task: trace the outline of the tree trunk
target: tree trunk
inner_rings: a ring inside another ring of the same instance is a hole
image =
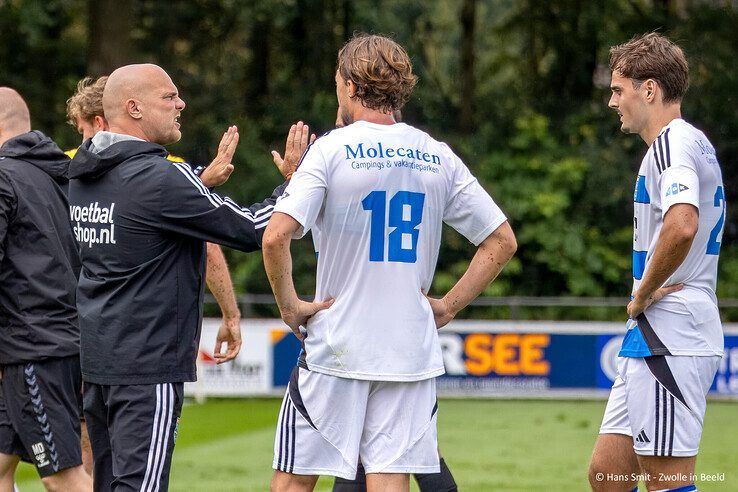
[[[268,17],[264,14],[260,14],[254,21],[251,32],[250,41],[253,57],[248,67],[247,83],[245,88],[247,96],[245,100],[244,112],[253,117],[262,117],[265,109],[265,103],[270,93],[269,81],[270,63],[269,38],[270,32],[273,27]]]
[[[115,69],[132,61],[131,34],[133,14],[133,0],[97,0],[89,2],[88,19],[88,73],[96,76],[109,74]]]
[[[353,32],[352,28],[353,24],[354,12],[354,7],[351,0],[343,0],[342,5],[342,11],[343,15],[342,20],[342,24],[343,38],[338,46],[341,46],[352,36]]]
[[[474,120],[474,104],[476,84],[475,73],[475,30],[476,10],[477,0],[464,0],[460,14],[460,21],[462,29],[461,40],[461,96],[460,109],[458,123],[458,129],[462,132],[468,132],[473,128]]]

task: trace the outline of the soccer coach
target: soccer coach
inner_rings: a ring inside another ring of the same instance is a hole
[[[261,237],[277,197],[285,186],[278,187],[271,198],[247,208],[209,191],[186,164],[168,162],[165,146],[181,139],[179,116],[185,105],[167,72],[154,64],[122,66],[110,75],[103,93],[103,109],[110,128],[82,144],[70,166],[70,211],[73,228],[80,244],[83,268],[79,281],[77,301],[81,332],[82,373],[85,383],[84,410],[93,451],[95,490],[167,490],[170,465],[182,405],[184,382],[197,380],[195,362],[199,345],[205,265],[205,240],[248,252],[260,249]],[[234,359],[240,348],[240,328],[221,328],[216,341],[215,357],[221,361]],[[227,353],[221,353],[221,345],[227,341]],[[229,143],[236,146],[237,132]]]

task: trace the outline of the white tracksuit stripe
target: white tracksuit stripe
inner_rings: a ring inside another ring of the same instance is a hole
[[[177,163],[172,164],[198,189],[202,195],[209,199],[212,205],[216,208],[222,204],[222,200],[216,200],[217,195],[212,194],[207,190],[199,179],[189,170],[188,166]]]
[[[156,408],[152,426],[152,433],[149,447],[146,472],[142,483],[141,490],[142,491],[146,490],[146,485],[150,479],[156,442],[159,426],[161,411],[161,384],[156,384]]]
[[[243,217],[255,223],[264,218],[270,217],[274,207],[270,204],[254,212],[248,209],[243,208],[228,198],[223,199],[218,195],[209,191],[202,182],[191,170],[187,164],[181,163],[174,163],[173,165],[197,188],[203,196],[207,197],[213,206],[217,208],[224,205]],[[256,228],[263,228],[265,225],[258,224]]]
[[[156,384],[157,398],[157,406],[153,426],[151,443],[149,449],[146,473],[141,488],[141,492],[153,492],[159,489],[160,482],[164,464],[167,457],[167,448],[174,406],[174,395],[172,383]]]
[[[166,427],[163,436],[163,441],[161,449],[161,453],[159,462],[158,469],[154,478],[154,492],[158,492],[160,487],[161,479],[163,472],[164,466],[168,456],[168,445],[173,417],[174,403],[174,391],[171,383],[167,383],[165,388],[168,395],[168,408],[165,419],[166,419]]]

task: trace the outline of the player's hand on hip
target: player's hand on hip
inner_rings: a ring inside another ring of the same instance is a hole
[[[242,344],[240,325],[240,316],[233,316],[231,317],[224,317],[217,335],[214,355],[217,365],[235,359],[239,352]],[[223,344],[226,343],[226,350],[223,354]]]
[[[431,307],[434,317],[437,329],[441,328],[450,322],[454,318],[456,313],[452,311],[444,298],[439,299],[430,297],[423,292],[427,299]]]
[[[300,121],[290,127],[285,146],[284,158],[275,150],[271,151],[274,163],[284,178],[288,179],[296,169],[309,144],[312,144],[316,138],[315,134],[310,135],[309,126]]]
[[[676,284],[669,286],[660,288],[655,291],[650,297],[646,298],[639,296],[637,290],[633,295],[633,300],[630,301],[627,307],[627,311],[630,318],[634,319],[653,304],[659,301],[669,294],[682,290],[684,284]]]
[[[292,331],[299,340],[303,340],[304,337],[300,330],[300,326],[305,326],[308,320],[316,313],[332,306],[335,300],[332,298],[325,301],[319,302],[308,302],[300,300],[295,304],[293,308],[283,310],[281,313],[282,320],[290,327]]]
[[[227,181],[234,170],[234,166],[232,162],[239,140],[239,134],[236,126],[232,126],[227,129],[222,138],[219,145],[217,154],[209,166],[207,166],[200,176],[201,180],[206,186],[210,188],[224,184]]]

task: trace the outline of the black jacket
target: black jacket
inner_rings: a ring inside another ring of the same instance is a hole
[[[85,381],[102,385],[145,384],[192,381],[196,379],[195,362],[199,347],[204,283],[205,240],[249,252],[260,249],[263,232],[277,198],[286,186],[281,185],[268,200],[244,209],[229,199],[210,192],[193,173],[188,164],[166,161],[167,152],[162,146],[148,142],[128,140],[116,143],[98,152],[88,140],[80,147],[70,166],[70,212],[74,231],[80,244],[83,266],[77,294],[81,333],[82,372]]]
[[[7,141],[0,149],[0,364],[15,364],[79,354],[79,332],[75,302],[76,281],[80,266],[78,250],[69,222],[69,212],[66,193],[69,160],[54,142],[40,132],[32,131]]]

